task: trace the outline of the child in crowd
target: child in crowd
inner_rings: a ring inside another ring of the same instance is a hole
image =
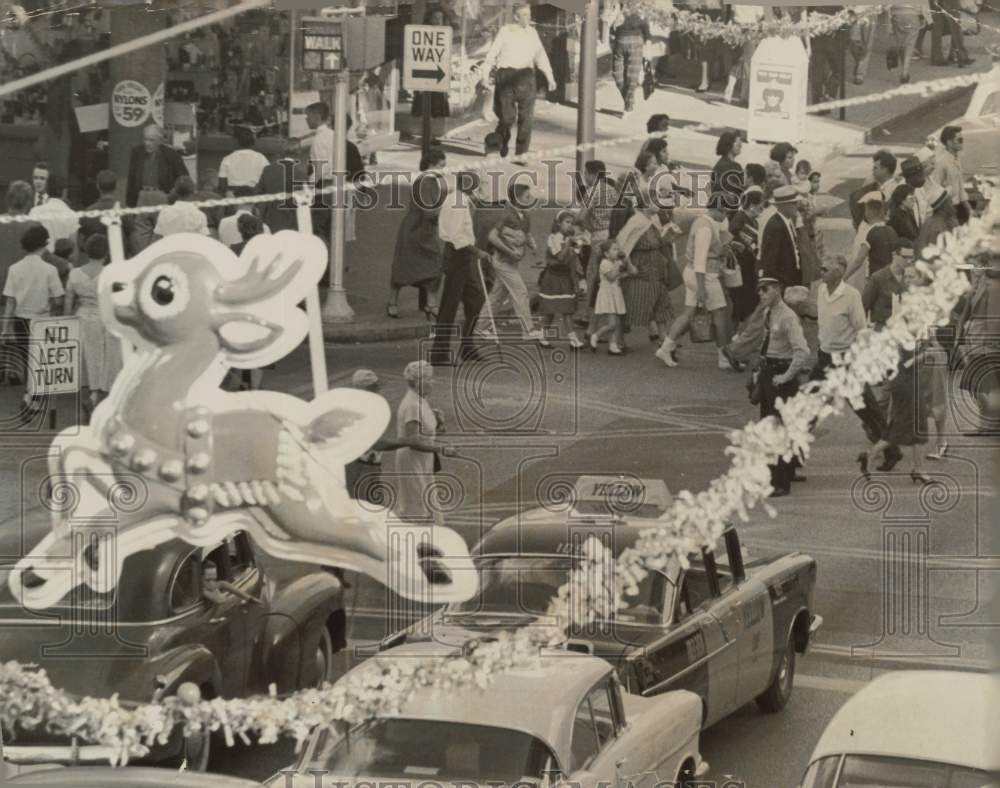
[[[600,287],[595,305],[595,313],[598,317],[607,315],[607,321],[590,336],[590,345],[592,352],[596,352],[601,337],[608,332],[613,332],[613,338],[609,343],[608,355],[622,355],[624,340],[624,318],[626,314],[626,306],[621,284],[621,278],[636,275],[638,270],[628,259],[623,250],[614,238],[601,243],[601,260],[599,268]]]
[[[510,249],[515,252],[515,256],[518,260],[522,259],[528,246],[530,237],[523,228],[521,222],[515,214],[509,213],[502,221],[498,228],[500,239]],[[506,258],[499,249],[493,248],[492,253],[493,262],[506,262]]]
[[[573,350],[584,346],[570,323],[570,319],[576,309],[576,299],[582,274],[576,246],[572,241],[576,218],[573,212],[563,209],[558,214],[548,237],[545,267],[539,276],[539,288],[540,312],[544,317],[544,328],[550,327],[558,317],[561,326],[562,334],[567,337]],[[546,348],[550,346],[544,331],[539,343]]]
[[[809,179],[812,172],[811,164],[808,160],[802,159],[795,164],[794,177],[792,185],[798,188],[802,187],[802,190],[807,190],[809,186]]]

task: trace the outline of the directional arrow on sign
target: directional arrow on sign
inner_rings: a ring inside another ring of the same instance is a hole
[[[426,69],[416,69],[412,71],[413,77],[417,79],[432,79],[439,82],[447,75],[438,64],[434,70]]]

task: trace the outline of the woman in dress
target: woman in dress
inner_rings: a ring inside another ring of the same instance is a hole
[[[888,226],[893,229],[903,245],[914,246],[919,232],[919,226],[915,215],[916,200],[913,188],[906,184],[900,184],[892,193],[890,198]]]
[[[739,197],[744,189],[744,178],[743,167],[735,160],[740,154],[742,146],[742,140],[740,132],[735,130],[727,130],[720,135],[716,148],[716,154],[720,157],[713,168],[711,179],[711,188],[712,192],[722,191],[727,197],[727,210],[736,211],[739,206]]]
[[[109,251],[107,236],[95,233],[86,241],[85,250],[88,260],[86,264],[71,270],[67,281],[64,314],[79,317],[83,377],[84,384],[89,390],[89,399],[85,401],[85,410],[90,411],[106,397],[122,365],[120,341],[108,332],[102,320],[98,300],[98,279],[102,269],[108,263]]]
[[[429,491],[434,487],[435,459],[438,455],[455,456],[454,448],[435,441],[440,421],[429,400],[433,382],[433,368],[429,362],[420,360],[408,363],[403,373],[408,389],[397,410],[397,438],[408,443],[408,447],[398,449],[395,454],[396,468],[396,498],[394,512],[400,519],[413,522],[432,522],[439,524],[443,523],[441,510],[433,506]]]
[[[864,208],[864,219],[858,228],[845,280],[862,293],[867,279],[873,274],[891,264],[895,252],[899,246],[899,240],[894,230],[886,224],[886,209],[883,194],[879,191],[872,191],[860,198],[859,202]]]
[[[890,400],[888,423],[886,433],[871,449],[868,456],[867,467],[873,466],[875,457],[891,445],[911,448],[912,466],[910,477],[914,484],[928,485],[932,480],[924,473],[922,462],[922,447],[928,442],[927,425],[931,410],[931,391],[925,374],[917,375],[917,359],[912,351],[902,351],[896,376],[889,382]],[[904,285],[908,291],[923,284],[922,276],[915,266],[908,266],[904,272]],[[862,470],[867,471],[863,463]]]
[[[442,269],[442,246],[438,231],[438,215],[446,194],[445,182],[439,175],[428,170],[444,168],[446,161],[445,153],[439,149],[432,149],[420,161],[421,174],[413,181],[408,209],[398,230],[391,274],[389,302],[385,309],[390,318],[399,318],[398,303],[400,288],[408,286],[418,288],[418,306],[431,322],[437,318],[437,291]]]
[[[751,316],[759,303],[756,289],[759,228],[757,220],[764,208],[764,200],[763,193],[759,187],[751,187],[741,197],[741,208],[730,220],[730,232],[733,238],[731,247],[735,254],[741,271],[742,285],[729,291],[732,299],[732,317],[734,325],[738,326]]]
[[[670,290],[669,266],[673,264],[672,257],[672,243],[676,234],[661,223],[658,205],[647,195],[643,195],[636,210],[617,238],[622,250],[636,268],[636,274],[622,279],[622,287],[626,308],[626,331],[639,326],[648,326],[650,343],[657,343],[668,328],[673,317]]]

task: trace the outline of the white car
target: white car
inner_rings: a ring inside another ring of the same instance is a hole
[[[837,712],[822,735],[812,755],[800,788],[1000,788],[994,775],[1000,767],[1000,677],[991,674],[938,670],[934,671],[901,671],[882,675],[863,688]]]
[[[991,71],[976,86],[964,115],[948,124],[962,127],[964,142],[959,158],[965,176],[1000,176],[1000,63],[996,63]],[[940,128],[932,136],[933,140],[940,141]]]
[[[698,752],[702,705],[697,695],[682,690],[646,699],[623,692],[610,664],[596,657],[556,650],[543,652],[539,667],[498,673],[484,690],[474,686],[443,690],[419,689],[401,706],[399,716],[379,717],[338,732],[326,727],[315,732],[294,767],[275,776],[269,783],[274,788],[316,788],[316,774],[323,774],[323,784],[349,788],[380,785],[413,786],[432,781],[432,785],[531,785],[547,788],[570,781],[581,788],[630,784],[638,788],[651,788],[668,783],[686,786],[708,769]],[[432,643],[407,644],[378,654],[377,661],[461,656],[462,650]],[[356,680],[374,666],[368,661],[350,671],[341,681]]]

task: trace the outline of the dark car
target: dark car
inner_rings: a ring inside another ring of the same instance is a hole
[[[699,694],[705,706],[703,722],[707,727],[754,699],[764,711],[774,712],[784,708],[792,691],[796,653],[803,653],[822,620],[810,608],[818,570],[814,558],[796,552],[750,561],[743,555],[736,530],[730,528],[716,547],[691,556],[687,569],[674,560],[646,576],[621,611],[571,634],[567,647],[594,654],[614,663],[628,691],[646,696],[683,688]],[[620,478],[583,477],[577,482],[578,499],[567,515],[548,508],[533,509],[507,519],[492,527],[472,552],[480,575],[480,594],[466,602],[449,605],[416,624],[381,641],[382,648],[423,639],[451,645],[540,622],[552,598],[579,564],[581,549],[590,536],[599,539],[616,558],[635,545],[641,533],[655,525],[671,499],[663,481],[635,479],[630,495],[619,496]],[[614,511],[614,500],[626,502],[621,511]]]
[[[342,586],[333,574],[310,565],[279,561],[256,551],[247,535],[237,532],[218,545],[199,548],[177,539],[125,559],[117,591],[105,594],[77,589],[58,605],[42,613],[19,606],[6,581],[6,570],[18,560],[19,542],[33,543],[8,525],[0,539],[0,663],[11,660],[44,669],[54,686],[74,696],[109,697],[116,692],[123,704],[147,702],[174,693],[186,682],[198,687],[202,699],[242,697],[267,693],[272,683],[281,694],[332,680],[334,653],[344,647],[345,624]],[[5,733],[4,759],[11,763],[108,763],[107,749],[58,736],[39,727],[32,729],[18,725]],[[198,732],[183,739],[178,732],[167,745],[150,753],[153,762],[186,760],[188,769],[205,770],[210,756],[210,735]]]

